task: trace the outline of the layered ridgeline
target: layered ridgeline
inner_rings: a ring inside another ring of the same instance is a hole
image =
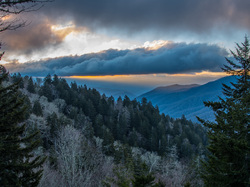
[[[220,97],[224,98],[224,95],[222,93],[222,84],[230,85],[230,82],[236,82],[236,78],[232,76],[228,76],[208,83],[203,85],[191,84],[193,85],[174,85],[163,87],[159,87],[138,97],[138,101],[139,100],[144,97],[151,101],[154,106],[158,106],[160,111],[175,118],[180,118],[183,114],[188,119],[193,121],[197,121],[196,116],[203,118],[201,119],[214,120],[214,114],[212,110],[204,106],[204,101],[218,101]]]
[[[22,91],[27,97],[30,115],[26,121],[28,127],[26,132],[31,132],[38,129],[41,133],[42,143],[40,153],[48,155],[50,165],[45,168],[45,177],[51,172],[56,172],[56,176],[62,181],[66,180],[68,176],[64,170],[67,166],[70,170],[78,165],[79,159],[87,165],[73,172],[69,171],[69,175],[79,172],[77,176],[81,176],[83,181],[88,180],[83,177],[89,177],[89,184],[94,185],[98,182],[103,181],[110,183],[115,183],[115,180],[107,180],[115,176],[116,180],[140,180],[140,176],[143,177],[157,176],[166,185],[176,182],[176,186],[180,186],[188,182],[197,183],[198,179],[195,172],[195,167],[199,168],[199,164],[194,160],[204,155],[204,147],[207,143],[205,132],[202,126],[190,122],[184,117],[176,119],[164,114],[160,114],[159,109],[153,105],[144,98],[140,102],[125,96],[122,100],[121,96],[116,100],[112,97],[108,97],[101,95],[97,90],[88,88],[84,85],[79,86],[74,82],[69,85],[65,79],[60,78],[55,75],[52,78],[49,74],[44,80],[39,79],[33,80],[30,76],[23,77],[19,74],[15,74],[10,77],[10,81],[14,82],[21,80],[19,84]],[[71,158],[73,163],[64,165],[67,159],[64,159],[65,155]],[[48,181],[54,181],[43,178],[43,183],[49,186]],[[188,171],[189,163],[193,163],[192,168],[192,172]],[[92,176],[83,175],[83,170],[88,172]],[[102,171],[101,167],[107,167],[102,174],[98,173]],[[122,165],[122,172],[114,171],[118,167],[119,171]],[[72,181],[68,181],[70,185],[77,185]],[[123,178],[118,178],[122,175],[128,175]],[[189,180],[195,176],[195,180]],[[81,157],[74,156],[79,154]]]

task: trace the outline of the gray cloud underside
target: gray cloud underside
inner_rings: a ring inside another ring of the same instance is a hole
[[[152,50],[150,51],[142,48],[133,50],[124,50],[120,51],[116,50],[108,50],[101,53],[96,53],[79,56],[64,57],[37,62],[20,64],[18,63],[12,63],[7,65],[8,70],[12,73],[17,72],[24,74],[35,76],[44,76],[48,74],[56,74],[60,76],[85,75],[100,75],[133,74],[142,74],[165,73],[171,74],[182,73],[188,73],[206,71],[219,71],[225,61],[224,57],[228,55],[225,49],[221,48],[216,45],[198,44],[174,43],[156,50]]]
[[[3,48],[9,52],[13,52],[27,55],[38,50],[40,50],[47,47],[60,44],[63,40],[63,37],[58,36],[52,32],[51,27],[51,23],[48,22],[45,16],[40,16],[36,15],[31,18],[26,17],[23,19],[27,21],[27,26],[13,31],[9,31],[2,33],[1,32],[0,38],[4,41],[4,45]]]
[[[164,33],[165,39],[169,39],[173,35],[180,36],[189,32],[198,34],[202,37],[207,37],[217,29],[222,35],[218,37],[232,38],[232,29],[235,31],[244,30],[245,34],[250,34],[250,0],[168,0],[77,0],[56,0],[52,3],[46,3],[44,7],[37,11],[28,13],[23,19],[27,20],[28,26],[20,29],[16,32],[6,32],[0,37],[6,44],[3,49],[10,53],[30,55],[35,53],[58,45],[64,41],[64,36],[56,35],[51,29],[51,24],[59,23],[64,24],[68,21],[73,21],[78,26],[84,26],[92,28],[108,28],[109,31],[123,31],[129,33],[141,33],[153,30],[155,34]]]
[[[110,0],[106,1],[102,0],[59,0],[41,10],[52,17],[57,18],[70,15],[79,25],[87,25],[109,27],[133,31],[151,28],[156,29],[162,29],[167,32],[172,30],[173,31],[184,29],[187,31],[202,33],[209,33],[215,28],[224,29],[228,29],[228,27],[250,29],[250,24],[249,20],[250,14],[250,0],[166,0]]]

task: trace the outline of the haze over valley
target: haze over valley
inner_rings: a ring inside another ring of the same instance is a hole
[[[228,186],[249,187],[250,144],[249,140],[250,110],[250,0],[78,0],[0,0],[0,187],[18,186],[53,187],[183,187]]]

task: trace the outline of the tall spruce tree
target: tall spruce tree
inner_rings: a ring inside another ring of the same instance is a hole
[[[36,93],[35,88],[32,77],[30,77],[28,81],[28,83],[27,90],[31,93],[35,93],[35,91]]]
[[[42,171],[39,167],[41,166],[45,159],[38,156],[34,156],[32,152],[39,144],[39,140],[35,140],[37,133],[30,135],[24,135],[25,127],[23,123],[25,117],[25,112],[26,108],[24,103],[24,99],[21,95],[18,90],[18,86],[19,82],[12,84],[8,85],[3,82],[8,76],[8,74],[3,66],[0,65],[0,186],[37,186],[42,175]]]
[[[202,177],[206,186],[235,186],[239,187],[244,186],[249,186],[250,184],[249,166],[250,136],[249,132],[250,118],[250,45],[247,35],[244,42],[240,44],[236,44],[236,52],[231,52],[235,60],[226,59],[228,63],[222,69],[227,73],[235,76],[237,81],[229,86],[224,84],[223,87],[223,92],[225,96],[225,99],[220,98],[220,102],[204,102],[205,106],[211,107],[215,113],[216,118],[215,122],[205,121],[198,118],[204,126],[208,128],[208,132],[209,144],[207,148],[210,153],[208,156],[208,160],[203,161],[203,168]]]

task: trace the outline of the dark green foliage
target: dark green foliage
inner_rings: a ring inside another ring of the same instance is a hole
[[[152,174],[147,174],[149,175],[138,175],[140,176],[135,175],[133,180],[132,181],[133,187],[149,187],[153,186],[155,178]]]
[[[39,100],[38,100],[34,102],[34,107],[33,105],[32,111],[35,115],[39,116],[43,116],[42,108],[40,104]]]
[[[165,187],[164,183],[161,181],[157,182],[156,184],[155,179],[155,178],[152,173],[147,174],[135,175],[134,174],[134,179],[132,179],[132,186],[135,187]]]
[[[118,164],[120,163],[124,165],[131,170],[134,170],[134,165],[136,165],[132,162],[134,162],[132,156],[132,152],[131,147],[130,147],[126,144],[121,146],[116,146],[115,149],[114,157],[114,161]]]
[[[115,167],[113,173],[114,171],[115,177],[113,178],[109,178],[104,181],[103,180],[103,185],[107,187],[115,186],[122,187],[131,187],[129,186],[138,187],[165,187],[164,183],[160,181],[159,182],[155,182],[155,178],[152,173],[147,173],[147,175],[144,171],[145,174],[131,176],[131,172],[129,171],[124,167],[120,167]]]
[[[41,87],[39,91],[39,94],[44,96],[48,98],[48,102],[49,101],[51,102],[53,99],[52,89],[53,90],[52,84],[52,80],[50,75],[47,75],[44,80],[44,83]]]
[[[55,74],[53,77],[53,81],[52,82],[55,87],[58,86],[59,82],[59,79],[57,75]]]
[[[220,102],[205,102],[205,105],[211,107],[215,113],[216,122],[212,122],[200,120],[208,129],[209,144],[208,149],[210,153],[208,156],[208,160],[203,162],[204,169],[202,175],[206,186],[250,186],[249,179],[250,175],[249,171],[250,137],[249,127],[250,121],[250,51],[250,45],[247,37],[245,37],[245,41],[241,45],[237,44],[236,53],[231,52],[235,59],[235,61],[227,60],[228,64],[222,69],[226,72],[237,76],[237,83],[233,84],[230,86],[224,85],[224,94],[227,99],[220,99]]]
[[[24,104],[24,97],[20,94],[18,90],[18,86],[19,82],[17,82],[8,86],[3,86],[3,82],[8,76],[4,67],[0,65],[0,133],[0,182],[1,186],[37,186],[42,174],[42,170],[39,169],[44,161],[41,157],[35,157],[32,152],[40,143],[40,141],[36,139],[37,132],[33,134],[29,135],[24,134],[25,129],[25,125],[22,123],[25,118],[25,112],[26,108]]]
[[[112,134],[109,129],[105,126],[104,125],[101,127],[102,131],[102,135],[100,137],[104,140],[103,143],[103,152],[107,155],[112,155],[114,152],[114,146],[113,148],[114,139]]]
[[[13,83],[18,82],[19,82],[19,86],[20,88],[24,88],[24,83],[23,78],[22,78],[20,73],[16,73],[18,74],[14,73],[11,77],[12,78],[12,82],[15,82]]]
[[[113,172],[115,176],[115,178],[109,178],[104,181],[103,180],[103,185],[107,187],[110,187],[114,185],[120,187],[130,187],[131,179],[129,178],[133,177],[129,175],[130,171],[129,173],[126,168],[121,166],[118,166],[113,169]]]
[[[49,134],[44,137],[43,138],[43,146],[45,149],[49,149],[51,146],[52,144],[53,146],[54,141],[57,137],[58,132],[60,127],[60,122],[56,114],[57,113],[52,113],[52,114],[48,116],[46,120],[47,124],[47,125],[49,128],[50,129]]]
[[[165,187],[165,184],[161,181],[158,182],[151,187]]]
[[[35,93],[35,88],[32,77],[30,77],[28,81],[28,83],[27,90],[31,93]]]
[[[190,182],[188,182],[184,184],[184,187],[191,187],[191,186]]]
[[[55,74],[52,81],[50,74],[44,79],[44,83],[40,90],[40,95],[46,96],[50,102],[57,98],[64,99],[67,105],[63,110],[64,114],[75,121],[75,124],[78,129],[83,129],[84,124],[79,121],[79,115],[87,117],[94,131],[94,135],[103,139],[105,146],[105,152],[109,154],[113,153],[112,143],[117,140],[130,146],[141,147],[149,151],[154,151],[162,155],[166,154],[167,148],[177,144],[177,148],[180,158],[191,158],[199,152],[198,147],[199,144],[204,145],[206,144],[205,132],[200,125],[194,124],[183,116],[183,118],[175,120],[163,114],[161,116],[158,107],[154,107],[151,102],[148,102],[147,99],[143,98],[141,103],[134,99],[131,101],[126,95],[123,100],[120,96],[116,102],[113,97],[106,97],[105,95],[101,95],[97,90],[87,88],[87,86],[78,86],[75,81],[69,86],[65,79],[61,79]]]
[[[89,143],[95,143],[95,137],[102,138],[102,150],[105,154],[114,158],[115,164],[125,166],[127,174],[117,174],[116,178],[113,184],[118,184],[122,186],[132,185],[132,180],[134,175],[136,176],[134,182],[144,184],[150,184],[150,186],[165,186],[160,182],[156,183],[151,181],[153,175],[150,175],[148,166],[143,162],[141,157],[133,155],[132,151],[132,147],[137,147],[144,151],[153,151],[157,153],[161,156],[169,155],[170,148],[176,145],[176,159],[182,159],[189,160],[198,154],[202,154],[204,145],[206,144],[206,138],[204,129],[200,126],[189,121],[184,116],[180,119],[174,119],[164,114],[160,114],[158,107],[153,106],[151,102],[149,102],[144,98],[140,103],[136,99],[130,100],[126,95],[123,100],[120,96],[116,101],[113,97],[108,97],[101,95],[97,90],[88,88],[86,85],[78,86],[75,81],[69,85],[66,80],[54,75],[53,80],[49,74],[43,81],[43,84],[37,82],[36,87],[40,95],[48,98],[48,100],[59,106],[59,111],[65,115],[53,113],[46,118],[46,132],[41,134],[43,142],[43,146],[53,159],[53,149],[56,144],[59,130],[67,124],[70,124],[82,133]],[[36,101],[30,111],[37,115],[42,115],[40,101]],[[24,78],[25,86],[31,78],[27,76]],[[56,168],[56,162],[52,161],[51,163]],[[127,176],[127,180],[123,179]]]

